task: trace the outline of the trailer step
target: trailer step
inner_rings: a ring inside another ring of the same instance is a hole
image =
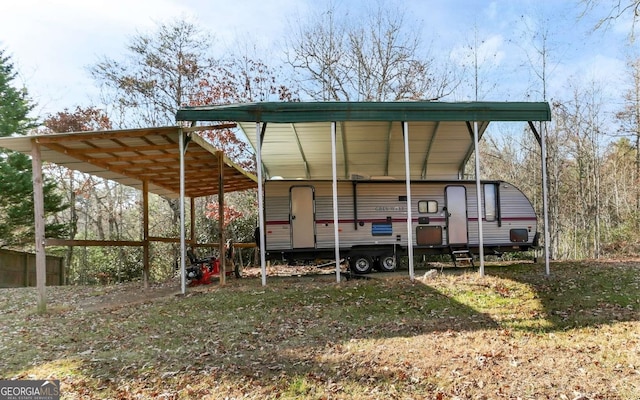
[[[470,267],[475,267],[474,263],[473,254],[469,248],[459,248],[455,249],[450,246],[449,252],[455,267],[458,267],[458,262],[467,262],[472,266]]]

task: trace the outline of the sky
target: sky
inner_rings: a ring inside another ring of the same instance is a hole
[[[19,75],[19,79],[38,105],[36,111],[40,115],[97,104],[98,90],[87,69],[104,57],[121,59],[130,38],[141,32],[152,32],[159,23],[186,17],[213,34],[222,51],[240,40],[255,42],[267,53],[277,58],[288,31],[296,21],[308,19],[311,14],[329,4],[328,0],[22,0],[3,2],[0,18],[0,46],[11,59]],[[567,82],[592,82],[602,84],[605,99],[612,103],[619,102],[627,54],[639,45],[628,46],[630,21],[621,18],[606,29],[593,32],[594,23],[605,15],[607,8],[601,7],[578,19],[582,10],[578,0],[386,0],[384,4],[403,8],[409,26],[420,26],[421,40],[431,55],[447,63],[462,63],[468,61],[468,47],[477,42],[481,99],[504,101],[541,100],[538,80],[527,63],[535,52],[536,26],[544,26],[549,38],[549,97],[568,95]],[[330,0],[337,6],[353,15],[376,0]],[[461,88],[453,101],[474,100],[473,90]]]

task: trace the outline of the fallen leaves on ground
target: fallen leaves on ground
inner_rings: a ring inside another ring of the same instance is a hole
[[[282,266],[270,271],[267,287],[261,285],[259,269],[245,270],[247,279],[229,279],[224,287],[214,284],[189,289],[186,296],[181,295],[177,279],[142,290],[140,282],[102,287],[48,287],[49,311],[46,315],[35,314],[36,289],[0,289],[0,379],[61,379],[63,398],[273,399],[422,399],[627,399],[640,398],[640,264],[636,262],[553,263],[551,278],[541,274],[540,265],[526,264],[488,268],[485,278],[468,270],[449,269],[425,282],[408,280],[406,273],[370,275],[371,279],[335,281],[335,271],[296,267],[287,277]]]

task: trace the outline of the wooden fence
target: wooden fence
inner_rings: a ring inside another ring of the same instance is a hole
[[[36,286],[36,259],[35,254],[0,249],[0,288],[17,287]],[[46,286],[64,285],[65,280],[63,258],[54,256],[47,255],[46,260]]]

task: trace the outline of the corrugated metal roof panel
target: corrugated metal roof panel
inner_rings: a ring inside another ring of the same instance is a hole
[[[288,178],[306,177],[312,179],[322,179],[331,178],[331,122],[323,123],[288,123],[282,124],[268,123],[262,146],[262,161],[269,176],[282,176]],[[401,122],[371,121],[346,121],[337,126],[336,147],[337,170],[339,179],[348,179],[351,174],[360,172],[370,175],[404,175],[404,146]],[[410,166],[414,177],[421,178],[425,157],[430,162],[447,163],[448,169],[446,176],[457,176],[460,168],[473,144],[466,122],[441,123],[438,128],[436,122],[409,122]],[[244,132],[255,131],[255,122],[240,122],[240,126]],[[247,137],[255,149],[257,140],[253,135]],[[433,178],[430,168],[427,168],[427,179]]]
[[[471,125],[474,120],[479,121],[479,135],[483,134],[490,121],[543,121],[551,119],[548,103],[470,102],[466,103],[419,102],[305,102],[301,103],[256,103],[219,106],[187,107],[178,111],[176,120],[195,121],[235,121],[256,149],[256,122],[267,123],[262,143],[262,160],[267,176],[302,177],[313,179],[324,179],[332,177],[331,146],[331,122],[336,121],[336,154],[338,179],[347,179],[353,174],[404,176],[404,147],[402,121],[408,121],[409,152],[411,176],[417,179],[457,178],[473,149],[473,135]]]

